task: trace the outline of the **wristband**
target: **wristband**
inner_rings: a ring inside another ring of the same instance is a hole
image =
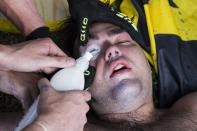
[[[41,127],[44,131],[48,131],[46,127],[41,123],[40,122],[36,122],[35,124]]]
[[[40,38],[43,38],[50,37],[50,32],[48,27],[44,26],[45,27],[40,27],[31,32],[28,36],[27,34],[26,40],[29,41],[27,40],[32,40]]]

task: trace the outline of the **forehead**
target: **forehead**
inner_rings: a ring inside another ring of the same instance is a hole
[[[95,45],[102,46],[105,41],[109,41],[113,43],[117,43],[118,40],[119,42],[128,40],[133,41],[133,40],[127,32],[123,29],[118,26],[115,25],[110,23],[96,22],[97,23],[93,23],[89,28],[89,38],[87,44],[84,46],[80,46],[80,53],[81,53],[85,52],[88,47],[93,44]]]
[[[92,24],[89,29],[89,33],[92,34],[97,34],[103,32],[109,32],[113,30],[114,29],[121,29],[121,28],[113,24],[109,23],[106,23],[98,22],[93,24]]]

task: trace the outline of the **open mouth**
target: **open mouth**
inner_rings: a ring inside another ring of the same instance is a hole
[[[118,63],[117,65],[116,63],[116,67],[115,65],[110,76],[110,78],[115,77],[113,76],[117,75],[121,74],[126,73],[132,69],[130,68],[125,64],[123,63]]]

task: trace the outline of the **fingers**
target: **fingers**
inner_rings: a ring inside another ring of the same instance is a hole
[[[39,67],[40,66],[42,67],[41,70],[42,71],[48,74],[52,73],[53,72],[58,68],[61,68],[73,66],[75,64],[75,60],[73,58],[69,57],[54,43],[53,42],[51,39],[47,38],[39,40],[42,41],[40,45],[44,45],[39,49],[43,51],[41,52],[45,52],[43,56],[41,58],[43,59],[38,59],[40,63]]]
[[[64,119],[66,123],[61,123],[64,125],[64,129],[73,130],[83,130],[84,125],[87,121],[87,119],[86,115],[90,107],[89,106],[86,101],[90,100],[91,96],[89,92],[76,90],[61,92],[55,91],[55,90],[51,88],[50,82],[46,79],[41,79],[38,84],[39,87],[41,91],[39,104],[38,106],[38,110],[40,114],[39,116],[41,116],[47,112],[47,115],[44,115],[43,119],[47,117],[50,118],[46,120],[52,120],[56,121],[52,123],[57,123],[60,119]],[[51,124],[47,126],[54,126],[54,124]],[[60,123],[58,126],[62,125]],[[53,129],[55,128],[50,128]]]
[[[55,90],[51,85],[48,79],[44,78],[42,78],[42,79],[38,81],[38,87],[40,90],[40,92],[41,96],[46,97],[50,96],[58,92],[56,91]]]
[[[75,64],[75,60],[73,58],[69,57],[59,48],[49,38],[45,38],[47,39],[39,39],[31,41],[21,43],[14,46],[9,46],[9,48],[6,48],[5,54],[3,51],[3,55],[6,54],[10,54],[8,55],[7,55],[6,59],[2,59],[3,63],[2,69],[7,70],[11,70],[25,72],[39,72],[41,71],[48,74],[54,72],[57,68],[61,68],[73,66]],[[14,61],[18,58],[18,63]]]
[[[91,94],[87,91],[83,91],[83,93],[85,101],[89,101],[91,98]]]
[[[86,103],[84,106],[84,111],[87,112],[88,112],[90,108],[88,104]]]
[[[60,67],[61,68],[73,66],[76,62],[75,59],[74,59],[70,57],[48,57],[49,60],[48,61],[49,63],[53,63],[54,65],[54,67]],[[47,57],[46,60],[47,62]]]
[[[46,94],[43,92],[47,92],[49,89],[50,88],[51,88],[50,82],[47,80],[49,79],[43,78],[42,79],[38,81],[38,87],[40,90],[40,94],[43,94],[41,95]]]
[[[46,74],[50,74],[56,71],[57,69],[58,71],[58,68],[52,67],[51,68],[49,67],[47,68],[45,68],[41,71],[44,72]]]
[[[66,91],[73,94],[73,97],[76,97],[71,99],[77,99],[78,102],[82,102],[86,101],[86,102],[90,100],[91,99],[91,95],[88,91],[78,90],[74,90],[70,91]]]
[[[44,78],[42,79],[38,82],[38,86],[40,90],[40,93],[42,97],[46,97],[46,98],[51,96],[52,95],[59,93],[61,93],[56,91],[55,90],[51,85],[49,81],[45,78]],[[66,91],[65,94],[66,92],[65,96],[66,94],[69,98],[70,99],[75,99],[79,102],[88,101],[91,99],[91,95],[88,91],[84,91],[74,90],[72,91]],[[62,96],[62,93],[61,94]]]
[[[53,72],[58,68],[62,68],[69,67],[75,65],[76,61],[73,58],[69,57],[53,57],[46,56],[46,57],[41,58],[43,59],[39,59],[37,65],[38,63],[41,68],[41,72],[42,71],[48,74]]]
[[[53,56],[53,55],[60,56],[66,56],[66,54],[55,44],[51,44],[49,50],[50,48],[49,53],[48,55]],[[51,41],[52,43],[52,40]]]
[[[35,44],[33,45],[38,44],[36,45],[41,47],[37,50],[40,50],[40,53],[43,53],[44,55],[51,56],[67,56],[53,41],[49,38],[42,38],[40,39],[39,39],[31,41],[32,42]]]

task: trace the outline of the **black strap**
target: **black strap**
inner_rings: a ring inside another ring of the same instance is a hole
[[[40,27],[31,32],[26,38],[26,40],[32,40],[40,38],[43,38],[50,37],[50,32],[48,27],[44,26],[45,27]]]

